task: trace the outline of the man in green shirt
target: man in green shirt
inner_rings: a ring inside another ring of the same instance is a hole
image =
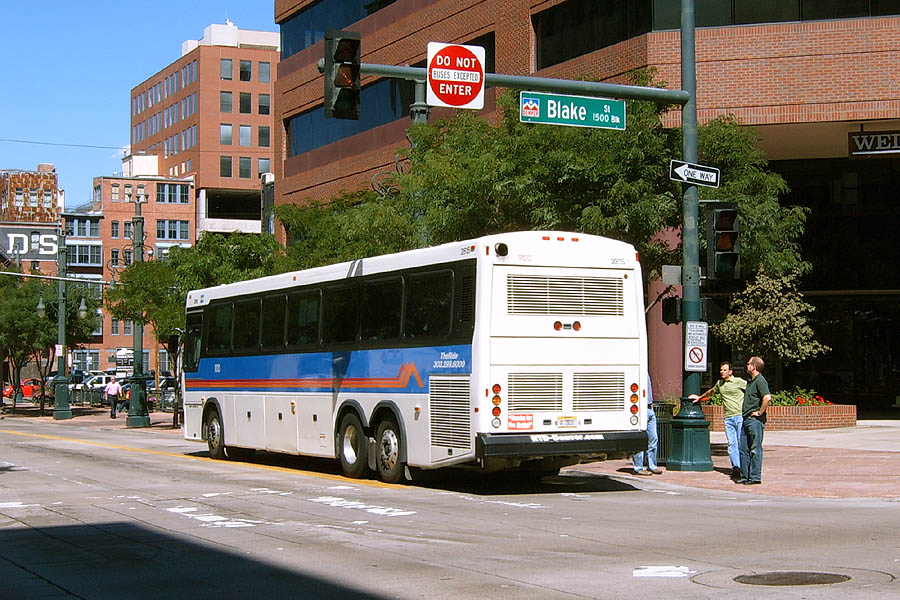
[[[741,480],[737,483],[750,484],[760,484],[763,455],[762,445],[766,418],[766,411],[771,399],[770,391],[766,380],[761,373],[764,367],[763,358],[753,356],[749,359],[747,365],[747,371],[751,378],[746,388],[743,404],[743,417],[742,432],[740,444],[741,456]]]
[[[743,379],[733,375],[733,369],[730,361],[723,361],[720,366],[720,373],[721,379],[711,388],[699,396],[694,393],[688,397],[695,403],[701,402],[715,393],[720,393],[724,399],[724,427],[728,443],[728,452],[732,467],[732,479],[736,481],[740,478],[740,439],[742,427],[742,408],[747,382]]]

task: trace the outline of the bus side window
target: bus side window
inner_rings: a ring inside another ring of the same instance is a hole
[[[202,313],[192,313],[187,315],[184,344],[184,352],[182,364],[185,371],[196,371],[198,367],[200,356],[201,343],[202,321]]]
[[[453,284],[453,274],[450,270],[437,273],[418,275],[412,275],[407,278],[407,289],[404,334],[407,339],[440,338],[448,335],[450,331]]]
[[[261,330],[261,345],[265,348],[278,348],[284,345],[284,341],[286,298],[282,295],[266,297],[262,301]]]
[[[214,353],[228,351],[231,346],[232,314],[232,307],[231,303],[216,306],[212,306],[208,309],[209,325],[206,347],[208,351]]]
[[[355,284],[345,286],[326,288],[323,295],[323,321],[322,334],[323,342],[327,344],[334,343],[353,342],[356,338],[358,323],[359,289]]]
[[[288,346],[296,346],[314,344],[318,344],[319,340],[320,310],[321,298],[319,289],[307,292],[290,294],[288,298],[286,338]]]
[[[235,302],[233,340],[233,349],[237,352],[254,352],[258,350],[260,334],[260,299]]]
[[[400,332],[403,288],[402,281],[399,277],[390,280],[371,282],[363,285],[360,312],[360,335],[361,341],[390,341],[399,339]]]

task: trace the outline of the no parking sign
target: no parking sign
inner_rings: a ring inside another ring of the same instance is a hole
[[[705,372],[707,369],[707,360],[708,324],[705,322],[690,321],[685,323],[685,371]]]

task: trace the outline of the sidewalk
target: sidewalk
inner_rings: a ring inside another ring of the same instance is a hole
[[[643,477],[633,475],[631,460],[605,461],[569,467],[579,471],[626,477],[637,483],[649,482],[718,490],[730,493],[748,493],[769,495],[832,498],[900,498],[900,420],[859,421],[856,427],[803,431],[774,431],[765,433],[762,484],[751,486],[737,485],[730,480],[731,467],[724,432],[710,432],[711,456],[715,470],[704,472],[663,470],[663,474]]]
[[[41,417],[39,405],[27,401],[16,404],[16,412],[12,414],[10,402],[6,402],[4,410],[0,416],[0,421],[20,418],[32,420],[43,423],[50,423],[106,430],[134,430],[151,431],[178,436],[182,434],[181,427],[172,428],[173,416],[171,412],[150,412],[150,426],[137,428],[127,427],[127,412],[118,413],[116,419],[110,418],[108,407],[95,407],[76,405],[71,406],[73,419],[55,420],[53,416],[53,407],[45,407],[44,412],[45,416]]]
[[[716,490],[731,493],[747,493],[767,495],[831,498],[900,498],[900,420],[859,421],[856,427],[801,431],[767,431],[764,438],[763,484],[751,486],[737,485],[730,480],[731,467],[724,432],[710,432],[711,457],[714,465],[713,471],[671,471],[662,466],[663,474],[643,477],[633,475],[631,460],[612,460],[571,466],[566,470],[606,475],[629,480],[640,487],[646,484],[683,486]],[[0,419],[28,418],[44,423],[109,430],[128,430],[151,431],[166,435],[182,436],[182,428],[172,428],[172,413],[156,412],[150,414],[150,427],[130,428],[126,426],[126,413],[120,413],[117,419],[110,419],[108,408],[72,406],[73,419],[54,421],[52,409],[45,409],[45,417],[38,416],[39,408],[29,403],[17,404],[16,414],[9,413],[9,404]]]

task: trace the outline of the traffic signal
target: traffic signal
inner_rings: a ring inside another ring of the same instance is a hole
[[[671,296],[663,299],[661,304],[662,316],[663,322],[668,325],[675,324],[679,324],[682,320],[682,297]]]
[[[325,34],[324,104],[325,116],[329,118],[349,119],[358,120],[360,115],[360,73],[361,47],[360,34],[355,32],[328,30]]]
[[[728,203],[717,203],[706,208],[707,232],[707,278],[717,280],[732,280],[740,278],[739,216],[736,205]]]

